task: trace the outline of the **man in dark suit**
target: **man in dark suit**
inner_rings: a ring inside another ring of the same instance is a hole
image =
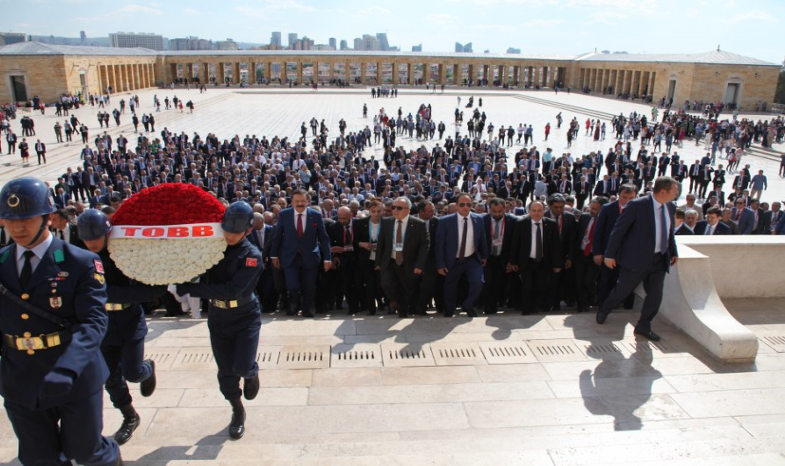
[[[618,200],[603,206],[598,215],[597,222],[597,226],[595,230],[595,239],[592,245],[592,252],[595,262],[600,268],[600,275],[597,299],[597,303],[602,303],[616,283],[618,279],[619,269],[610,269],[604,265],[604,256],[613,228],[623,209],[629,202],[636,197],[636,190],[634,185],[622,185],[618,196]],[[632,308],[632,303],[628,302],[629,306],[626,307]]]
[[[483,271],[488,255],[484,226],[481,215],[471,212],[472,203],[471,196],[466,193],[461,193],[456,197],[457,213],[448,215],[440,219],[437,234],[435,255],[436,265],[439,274],[445,277],[444,296],[444,317],[451,317],[455,314],[459,281],[465,273],[469,287],[467,295],[462,304],[462,308],[469,317],[475,317],[474,304],[481,292],[484,279]]]
[[[337,211],[337,220],[328,229],[333,260],[333,273],[339,283],[333,283],[334,301],[337,309],[341,306],[345,297],[349,308],[349,314],[354,315],[359,311],[360,295],[359,291],[361,285],[358,274],[357,257],[355,250],[353,238],[357,231],[350,207],[342,206]]]
[[[604,323],[609,313],[642,282],[646,293],[641,312],[641,316],[635,327],[634,333],[654,341],[660,340],[659,336],[651,330],[651,322],[658,312],[661,304],[665,275],[678,261],[678,254],[674,233],[674,216],[676,208],[672,203],[679,195],[680,187],[678,181],[669,177],[659,177],[655,182],[651,195],[631,201],[621,214],[613,229],[604,256],[604,264],[611,269],[620,268],[619,280],[613,290],[603,302],[596,316],[598,324]]]
[[[718,207],[711,207],[706,214],[706,220],[697,222],[694,231],[694,235],[731,235],[732,232],[730,227],[720,221],[722,214],[722,209]]]
[[[428,228],[425,222],[411,215],[411,201],[405,197],[399,197],[392,203],[393,217],[383,219],[376,251],[376,267],[380,269],[382,287],[390,302],[391,311],[397,311],[400,318],[405,318],[414,305],[413,298],[419,280],[426,265],[430,243]]]
[[[701,175],[701,170],[702,166],[697,158],[694,164],[690,165],[689,172],[689,177],[690,181],[689,188],[689,193],[697,193],[698,189],[700,185]]]
[[[732,210],[731,219],[738,225],[740,234],[745,235],[750,235],[753,233],[755,220],[755,214],[752,209],[746,207],[746,202],[742,196],[735,199],[735,206]]]
[[[577,202],[577,209],[582,210],[587,198],[590,194],[592,189],[590,184],[587,180],[585,176],[581,176],[580,181],[576,183],[575,188],[575,194]]]
[[[575,269],[576,279],[577,312],[587,312],[597,302],[598,279],[601,267],[595,263],[592,253],[593,246],[596,236],[598,219],[601,209],[607,202],[607,198],[599,196],[592,199],[589,208],[589,213],[582,214],[578,223],[578,228],[576,238],[577,249],[574,256],[573,263]]]
[[[270,263],[270,249],[272,242],[274,226],[265,224],[264,219],[264,215],[260,212],[255,212],[253,229],[248,235],[249,241],[262,253],[264,268],[256,288],[256,292],[262,308],[262,312],[269,313],[275,312],[277,302],[279,297],[274,285],[273,272],[273,268]]]
[[[544,217],[544,206],[542,202],[536,201],[530,205],[528,216],[518,222],[515,229],[510,256],[511,270],[520,272],[522,282],[522,314],[527,315],[546,308],[548,304],[548,294],[553,275],[560,272],[564,265],[564,256],[558,232],[558,225],[552,220]]]
[[[575,274],[572,268],[576,245],[577,223],[574,213],[565,214],[565,197],[560,194],[554,194],[548,198],[548,210],[544,215],[556,222],[559,236],[562,243],[562,252],[564,256],[564,269],[559,273],[554,275],[552,283],[550,310],[556,311],[560,310],[560,303],[563,299],[568,306],[573,306],[575,302]]]
[[[485,314],[495,314],[498,309],[499,300],[506,301],[505,291],[507,287],[510,257],[510,252],[517,218],[513,215],[505,213],[505,204],[503,200],[496,198],[489,200],[489,213],[484,216],[483,221],[487,246],[489,254],[484,271],[485,282],[482,293],[484,310]]]
[[[42,159],[44,164],[46,164],[46,148],[45,144],[40,141],[40,139],[39,138],[34,146],[38,159],[38,166],[39,164],[40,166]]]
[[[423,200],[418,205],[418,218],[428,223],[430,244],[428,256],[425,267],[421,276],[415,303],[417,314],[426,315],[428,305],[433,302],[437,311],[441,313],[444,309],[444,277],[438,274],[436,266],[435,255],[436,246],[437,230],[440,219],[435,216],[435,206],[431,201]]]
[[[323,263],[324,270],[329,271],[332,266],[330,243],[321,214],[314,209],[308,208],[309,202],[306,192],[302,190],[295,190],[292,194],[292,207],[282,210],[279,215],[278,223],[273,232],[273,241],[271,247],[271,257],[274,268],[283,267],[290,305],[287,315],[295,315],[301,307],[304,317],[314,317],[310,310],[316,290],[316,283],[319,266]]]

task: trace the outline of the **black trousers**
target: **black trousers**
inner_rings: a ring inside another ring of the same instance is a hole
[[[508,278],[505,270],[506,264],[502,263],[501,256],[494,256],[492,255],[488,257],[484,270],[485,280],[482,295],[482,300],[485,313],[491,314],[498,312],[498,304],[500,300],[504,301],[506,284]]]
[[[651,322],[658,312],[662,300],[664,280],[667,269],[667,257],[663,254],[653,254],[650,264],[636,271],[625,268],[621,268],[618,282],[610,294],[601,305],[601,312],[608,313],[631,294],[637,286],[642,282],[646,293],[639,320],[636,326],[637,331],[647,331],[651,329]]]
[[[544,260],[538,263],[528,257],[523,265],[521,263],[519,271],[522,283],[522,292],[521,309],[524,314],[530,314],[540,309],[544,309],[548,305],[549,299],[548,298],[553,275],[552,269],[547,267]]]
[[[382,271],[381,278],[382,289],[383,288],[391,303],[395,302],[398,303],[400,316],[406,316],[413,307],[415,291],[419,283],[421,277],[408,270],[406,264],[399,266],[394,261],[390,261],[386,269]]]
[[[598,280],[600,269],[594,262],[592,255],[586,256],[581,252],[575,258],[573,264],[576,276],[577,309],[582,310],[594,305],[597,301]]]

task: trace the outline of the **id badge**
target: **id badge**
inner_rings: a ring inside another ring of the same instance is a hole
[[[352,252],[354,250],[353,245],[347,245],[343,247],[344,252]]]
[[[503,239],[494,239],[492,243],[493,246],[501,247],[503,244]]]
[[[402,252],[403,250],[403,243],[394,243],[393,250],[396,252]]]

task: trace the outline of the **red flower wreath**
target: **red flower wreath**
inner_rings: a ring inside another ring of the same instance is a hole
[[[174,183],[167,183],[145,189],[126,200],[121,205],[112,217],[112,225],[171,225],[201,223],[221,223],[225,208],[220,201],[200,188],[190,184]]]

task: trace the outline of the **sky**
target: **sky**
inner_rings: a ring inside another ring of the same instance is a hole
[[[409,51],[413,45],[422,44],[424,52],[453,52],[455,42],[472,43],[474,52],[505,53],[508,47],[520,48],[523,53],[573,56],[596,50],[625,51],[632,53],[703,53],[717,48],[775,63],[782,63],[785,51],[776,31],[781,31],[785,20],[785,0],[448,0],[375,2],[364,0],[256,0],[190,1],[98,0],[0,0],[0,31],[24,32],[29,34],[77,37],[82,29],[90,37],[107,37],[110,32],[152,32],[170,38],[193,36],[215,40],[233,39],[238,42],[269,43],[272,31],[281,31],[285,46],[290,32],[327,44],[329,38],[345,39],[352,48],[354,38],[386,31],[390,45]]]

